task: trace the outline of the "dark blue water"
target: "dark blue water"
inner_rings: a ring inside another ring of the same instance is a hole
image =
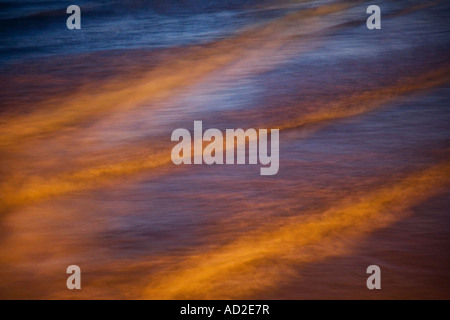
[[[268,19],[276,17],[288,10],[283,8],[253,9],[255,5],[261,6],[262,2],[256,1],[83,1],[77,3],[82,9],[82,31],[72,32],[65,27],[67,17],[66,8],[73,3],[69,1],[17,1],[1,3],[2,11],[0,18],[2,63],[28,58],[62,54],[73,54],[115,49],[164,48],[186,45],[200,44],[232,35],[247,24],[263,22]]]

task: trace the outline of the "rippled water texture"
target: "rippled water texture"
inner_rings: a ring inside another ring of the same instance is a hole
[[[79,299],[119,298],[146,299],[349,299],[450,299],[449,255],[450,111],[450,6],[448,1],[376,1],[382,11],[382,30],[368,30],[366,25],[368,1],[174,1],[81,1],[82,30],[66,29],[66,1],[0,1],[0,298]],[[275,176],[259,176],[260,165],[173,165],[171,134],[177,127],[192,130],[195,119],[203,121],[203,128],[280,128],[280,171]],[[66,289],[66,267],[75,264],[82,268],[82,291],[74,292]],[[382,291],[371,291],[366,288],[366,267],[375,264],[382,268]]]

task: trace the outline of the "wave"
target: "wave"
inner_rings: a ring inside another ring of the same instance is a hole
[[[82,123],[86,119],[91,119],[119,109],[124,110],[135,107],[145,102],[150,103],[174,93],[178,89],[188,86],[203,79],[208,75],[246,56],[252,56],[252,52],[256,52],[258,56],[271,52],[275,52],[288,41],[292,41],[298,29],[298,22],[307,23],[304,19],[327,15],[347,9],[351,5],[344,3],[333,3],[316,8],[312,8],[289,14],[265,25],[243,31],[235,37],[222,40],[203,47],[192,48],[181,55],[177,55],[176,61],[169,60],[156,67],[145,74],[123,76],[110,81],[106,84],[90,88],[70,97],[54,97],[50,100],[34,107],[35,111],[25,116],[13,117],[2,117],[0,132],[0,146],[17,145],[22,139],[58,130],[66,126]],[[260,39],[265,39],[262,49]]]
[[[171,147],[165,144],[163,138],[152,141],[152,147],[144,147],[141,143],[128,148],[108,151],[111,155],[123,154],[127,155],[126,159],[116,162],[103,159],[87,168],[83,168],[78,171],[47,176],[34,176],[30,179],[16,175],[15,179],[8,179],[1,187],[3,198],[0,203],[0,212],[12,207],[79,190],[95,188],[99,185],[108,184],[111,180],[149,170],[154,170],[171,164]],[[281,130],[294,129],[349,117],[357,116],[384,106],[389,102],[394,101],[408,94],[413,94],[445,84],[450,81],[450,68],[441,68],[405,81],[396,85],[378,88],[371,91],[355,92],[348,96],[327,104],[319,110],[304,114],[300,117],[295,117],[296,107],[292,108],[289,112],[284,113],[285,121],[266,123],[264,127],[277,128]],[[265,114],[264,118],[272,118]]]
[[[295,269],[302,265],[351,252],[355,239],[375,230],[382,228],[404,218],[406,210],[441,192],[443,187],[448,186],[450,179],[450,163],[443,163],[422,171],[411,174],[399,182],[388,185],[359,196],[344,199],[326,211],[319,213],[310,212],[305,216],[286,219],[279,228],[273,229],[274,220],[268,226],[260,227],[260,231],[247,234],[222,247],[204,251],[201,249],[179,262],[175,257],[176,265],[170,272],[163,272],[152,275],[139,298],[149,299],[241,299],[276,285],[295,273]]]
[[[0,297],[74,298],[61,284],[61,271],[74,262],[84,269],[82,298],[179,299],[239,299],[274,296],[285,289],[287,297],[303,296],[297,280],[310,272],[313,278],[321,278],[316,263],[340,270],[343,279],[334,274],[313,289],[359,297],[348,268],[338,268],[329,261],[383,260],[397,254],[417,231],[423,238],[410,245],[421,245],[430,257],[445,257],[445,245],[435,245],[446,232],[446,197],[450,181],[448,135],[450,66],[445,31],[440,25],[446,15],[436,3],[383,1],[383,30],[371,32],[365,28],[365,3],[361,1],[238,1],[117,1],[105,14],[118,15],[126,27],[131,20],[148,18],[146,8],[151,7],[169,22],[179,13],[237,9],[251,6],[252,13],[264,18],[237,23],[234,30],[200,43],[191,40],[168,48],[142,49],[134,37],[124,44],[124,50],[107,50],[102,44],[81,55],[60,54],[47,59],[21,60],[0,75],[0,229]],[[262,177],[248,166],[173,166],[170,135],[175,128],[192,128],[193,120],[202,120],[207,128],[281,128],[281,169],[277,177]],[[409,255],[395,258],[394,266],[413,281],[398,291],[404,293],[414,282],[416,269],[439,284],[440,269],[430,269],[428,262],[411,264]],[[28,18],[49,21],[55,18],[51,3],[62,7],[61,1],[45,1],[26,13]],[[384,227],[405,240],[378,234],[372,236],[383,244],[371,244],[368,252],[361,253],[365,237]],[[41,46],[47,52],[54,50],[52,38]],[[108,1],[95,1],[92,14]],[[395,224],[412,214],[416,215],[401,226]],[[220,17],[249,14],[244,10]],[[388,246],[393,252],[377,255]],[[131,34],[139,37],[145,27]],[[21,42],[12,31],[10,39]],[[196,26],[182,35],[187,37]],[[420,288],[414,294],[425,295]]]

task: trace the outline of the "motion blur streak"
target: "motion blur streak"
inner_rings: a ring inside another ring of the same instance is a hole
[[[408,80],[404,83],[394,86],[360,93],[356,92],[351,96],[337,101],[331,102],[321,111],[311,113],[300,118],[277,126],[281,129],[285,129],[292,128],[314,123],[358,115],[367,112],[388,102],[398,98],[405,94],[428,89],[450,82],[450,68],[447,68],[419,76],[412,80]]]
[[[245,31],[233,38],[211,43],[205,48],[192,48],[186,53],[176,56],[176,61],[168,61],[143,75],[130,75],[126,78],[122,77],[107,84],[102,88],[76,95],[65,101],[58,100],[54,97],[43,105],[35,107],[36,111],[23,119],[15,117],[1,120],[7,125],[0,127],[0,144],[16,143],[18,138],[54,131],[66,125],[75,124],[89,117],[99,116],[103,113],[113,111],[116,107],[129,108],[138,104],[167,96],[178,88],[189,85],[210,73],[246,55],[268,55],[273,54],[285,44],[291,37],[297,33],[300,23],[311,29],[310,24],[315,23],[310,19],[319,16],[324,16],[346,9],[349,5],[342,3],[326,5],[316,8],[289,14],[264,26]],[[261,49],[259,40],[263,38],[267,40],[266,44]]]
[[[17,186],[10,181],[0,189],[4,196],[0,204],[0,212],[8,209],[9,207],[27,203],[51,196],[60,195],[69,192],[89,188],[94,188],[99,184],[108,184],[111,178],[115,178],[125,175],[138,173],[144,170],[156,169],[160,167],[171,163],[170,154],[171,150],[170,146],[161,151],[144,150],[147,155],[130,155],[131,159],[124,161],[107,165],[103,164],[90,168],[83,168],[80,172],[60,174],[56,176],[44,177],[34,177],[21,182]],[[351,96],[326,104],[320,110],[305,114],[299,118],[292,120],[286,119],[287,122],[278,124],[266,123],[265,126],[282,129],[287,129],[358,115],[369,111],[405,94],[420,90],[425,90],[446,83],[450,80],[450,69],[445,69],[418,76],[413,80],[394,86],[360,93],[354,92]],[[159,145],[164,145],[164,141],[160,141]],[[158,146],[158,141],[154,142]]]
[[[350,1],[232,0],[77,0],[82,12],[82,30],[66,30],[66,9],[72,1],[19,1],[0,2],[0,298],[51,299],[243,298],[247,299],[369,298],[450,299],[448,270],[450,243],[449,187],[450,123],[450,2],[409,0]],[[260,165],[173,165],[171,133],[179,127],[193,131],[194,121],[202,121],[204,129],[280,129],[280,168],[276,176],[260,176]],[[366,267],[376,264],[382,269],[382,291],[366,290]],[[82,291],[71,291],[66,288],[66,267],[75,264],[82,270]],[[366,29],[367,6],[377,4],[382,10],[381,30]]]
[[[269,230],[248,234],[224,247],[211,252],[199,253],[179,263],[181,269],[168,274],[156,274],[144,294],[143,298],[158,299],[184,299],[188,298],[205,299],[229,298],[236,299],[245,297],[255,290],[261,290],[280,281],[285,277],[293,273],[292,269],[297,265],[323,259],[329,256],[347,254],[354,238],[379,228],[384,227],[404,217],[404,210],[425,200],[440,191],[450,182],[450,163],[444,163],[419,173],[413,174],[394,184],[357,197],[344,199],[331,208],[320,214],[310,213],[305,217],[288,219],[274,231],[270,226],[278,222],[272,221],[270,225],[261,227]],[[245,283],[245,286],[238,286],[237,283]]]

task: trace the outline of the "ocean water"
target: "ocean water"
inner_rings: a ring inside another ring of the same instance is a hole
[[[0,298],[51,299],[362,299],[450,299],[449,255],[450,111],[450,4],[446,1],[240,1],[158,0],[77,1],[81,9],[81,30],[66,29],[68,1],[20,1],[0,1]],[[195,120],[203,121],[203,128],[280,128],[280,170],[276,176],[260,176],[260,165],[174,165],[171,160],[171,133],[179,127],[192,131]],[[76,292],[66,289],[66,269],[70,265],[79,265],[82,271],[82,291]],[[382,9],[382,29],[368,31],[366,8],[374,3]],[[367,290],[367,266],[378,265],[382,271],[382,291]]]

